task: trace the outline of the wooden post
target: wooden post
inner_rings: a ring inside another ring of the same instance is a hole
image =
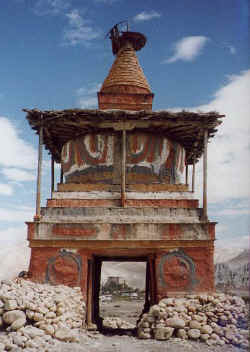
[[[195,188],[195,160],[193,160],[192,173],[192,191],[194,194]]]
[[[55,171],[54,165],[55,165],[53,156],[51,156],[51,198],[52,198],[54,190],[54,169]]]
[[[188,164],[186,164],[185,173],[185,183],[187,187],[188,185]]]
[[[155,269],[154,267],[155,261],[153,257],[154,256],[149,256],[149,261],[150,279],[150,304],[152,305],[156,304],[156,284]]]
[[[92,322],[92,297],[93,293],[92,288],[93,270],[93,263],[92,259],[89,259],[88,261],[88,265],[87,284],[87,327],[91,328]]]
[[[41,124],[39,132],[39,138],[38,157],[38,161],[37,180],[37,185],[36,204],[36,211],[35,220],[39,220],[40,219],[41,211],[41,183],[42,165],[42,155],[43,137],[43,128],[42,124]]]
[[[61,163],[60,176],[60,182],[62,185],[63,181],[63,170],[62,165]]]
[[[145,289],[145,300],[143,312],[147,312],[149,310],[150,306],[150,266],[149,261],[147,261],[146,266],[146,272]]]
[[[208,130],[204,130],[204,145],[203,164],[203,215],[202,217],[204,221],[206,221],[208,220],[207,213],[207,153],[208,135]]]
[[[126,205],[126,130],[123,130],[122,133],[122,160],[121,184],[121,201],[122,207],[125,207]]]

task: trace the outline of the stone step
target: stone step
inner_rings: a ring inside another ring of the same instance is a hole
[[[81,207],[77,208],[65,207],[45,207],[41,209],[41,214],[44,220],[47,219],[53,220],[51,219],[80,219],[96,217],[120,217],[124,218],[127,217],[134,218],[138,217],[143,218],[143,217],[148,218],[160,217],[175,218],[181,219],[182,218],[190,218],[197,219],[200,217],[201,211],[199,208],[195,209],[183,208],[161,208],[147,207],[143,208],[139,207],[134,207],[124,208],[118,207],[114,208],[92,207]]]
[[[130,199],[126,198],[126,207],[149,207],[172,208],[199,208],[199,201],[196,199],[150,199],[145,198],[141,199]],[[59,199],[47,199],[47,207],[69,207],[73,208],[84,207],[121,207],[121,199],[103,199],[105,198],[97,199],[82,199],[64,198]]]

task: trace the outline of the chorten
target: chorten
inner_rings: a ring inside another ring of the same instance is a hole
[[[30,126],[39,136],[39,151],[36,211],[33,222],[28,222],[28,239],[31,250],[29,276],[33,281],[80,286],[87,305],[87,325],[94,323],[101,327],[99,311],[99,294],[102,263],[106,261],[146,262],[146,289],[144,311],[164,297],[188,293],[212,292],[214,288],[214,275],[213,258],[216,223],[208,221],[207,210],[207,144],[216,132],[223,116],[215,112],[203,113],[185,111],[173,112],[167,110],[156,112],[152,111],[153,95],[135,53],[145,45],[146,39],[143,34],[127,31],[121,32],[116,25],[110,33],[115,60],[98,94],[98,110],[75,109],[42,111],[25,109]],[[43,145],[51,153],[51,197],[44,208],[40,203]],[[195,182],[195,165],[203,155],[203,203],[200,209],[198,200],[194,198]],[[54,161],[61,164],[61,176],[59,182],[55,188]]]

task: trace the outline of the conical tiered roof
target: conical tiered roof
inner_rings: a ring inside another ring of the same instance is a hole
[[[127,42],[125,46],[120,49],[107,77],[106,77],[101,88],[101,92],[113,92],[115,87],[116,92],[118,91],[116,90],[124,92],[121,86],[129,86],[131,94],[133,91],[132,87],[141,88],[146,92],[151,93],[151,90],[143,71],[139,63],[137,56],[133,47],[131,43]],[[135,88],[134,93],[138,92]]]
[[[104,110],[109,109],[134,110],[136,111],[141,110],[152,110],[152,105],[153,95],[147,80],[140,65],[135,51],[140,49],[145,45],[146,39],[142,34],[134,32],[125,32],[120,35],[110,38],[112,39],[113,53],[117,55],[108,75],[104,81],[98,96],[99,108]]]

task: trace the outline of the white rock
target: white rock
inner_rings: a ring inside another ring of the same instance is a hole
[[[193,339],[198,339],[200,336],[200,330],[196,329],[192,329],[188,330],[188,336]]]
[[[170,338],[173,334],[174,330],[174,328],[168,327],[159,327],[154,329],[154,338],[157,340],[166,340]]]
[[[183,339],[187,339],[188,338],[187,333],[185,329],[178,329],[177,333],[177,337]]]
[[[189,323],[189,327],[192,329],[201,329],[201,324],[197,321],[195,320],[191,320]]]
[[[201,326],[200,330],[202,334],[211,334],[213,330],[210,325],[204,324],[206,325]]]
[[[71,342],[75,342],[77,339],[76,335],[69,329],[67,328],[61,328],[55,332],[55,337],[59,340],[67,342],[69,341]]]
[[[38,328],[28,325],[29,326],[27,326],[20,331],[24,334],[24,335],[29,337],[29,338],[33,339],[38,336],[43,336],[45,334],[44,331]]]
[[[10,299],[5,301],[4,309],[7,311],[11,311],[17,309],[18,305],[17,306],[17,301],[13,299]]]
[[[25,325],[26,321],[26,316],[22,318],[20,318],[14,321],[11,325],[11,330],[17,330],[21,328]]]
[[[25,313],[23,311],[17,310],[12,310],[3,314],[3,319],[5,323],[10,325],[11,324],[15,321],[22,318],[22,319],[26,319]]]
[[[166,320],[166,325],[170,327],[177,328],[184,328],[185,326],[185,321],[183,319],[177,318],[170,318]]]
[[[208,335],[210,334],[201,334],[200,337],[200,339],[204,341],[208,340],[210,336]]]

